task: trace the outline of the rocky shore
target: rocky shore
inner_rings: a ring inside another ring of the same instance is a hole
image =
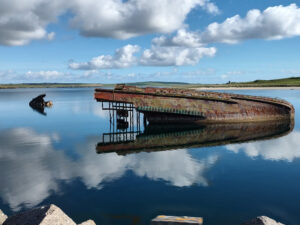
[[[36,208],[23,212],[17,214],[9,217],[4,214],[0,208],[0,225],[78,225],[58,207],[52,204],[50,205],[44,206]],[[187,217],[165,216],[158,216],[151,221],[151,225],[202,225],[204,220],[200,217]],[[249,221],[239,225],[285,225],[265,216],[260,216]],[[96,225],[93,220],[88,220],[78,224],[79,225]]]
[[[8,217],[0,210],[0,225],[78,225],[58,207],[55,205],[51,204],[51,205],[39,207],[40,208],[36,208]],[[92,220],[88,220],[78,224],[79,225],[96,225],[94,221]]]

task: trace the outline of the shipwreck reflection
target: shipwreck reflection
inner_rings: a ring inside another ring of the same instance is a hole
[[[29,105],[33,110],[41,114],[42,115],[47,116],[47,113],[45,111],[45,107],[43,106],[37,106]]]
[[[122,114],[118,112],[118,105],[112,107],[109,102],[110,108],[102,108],[110,110],[110,132],[102,134],[102,141],[98,143],[96,149],[97,153],[101,153],[116,152],[121,155],[143,151],[151,152],[155,151],[172,150],[186,148],[194,148],[212,146],[224,145],[276,138],[283,136],[291,132],[294,127],[294,120],[287,120],[263,122],[244,123],[210,124],[205,125],[187,124],[147,124],[144,120],[144,128],[142,132],[140,115],[131,108],[128,115]],[[126,122],[126,126],[120,126]]]

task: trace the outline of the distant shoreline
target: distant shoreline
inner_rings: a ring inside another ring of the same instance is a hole
[[[193,88],[191,89],[198,90],[285,90],[300,89],[300,87],[298,86],[288,86],[286,87],[201,87]]]
[[[207,84],[195,83],[173,82],[152,81],[138,82],[126,83],[126,85],[129,85],[141,87],[159,87],[180,88],[184,89],[207,90],[239,90],[272,89],[300,89],[300,77],[288,77],[290,78],[285,78],[269,80],[258,80],[247,82],[230,82],[230,81],[225,84]],[[91,87],[89,88],[108,87],[114,87],[115,84],[87,83],[14,83],[16,84],[10,83],[12,84],[0,84],[0,89],[28,88],[84,88]]]
[[[276,89],[281,90],[296,89],[300,89],[300,77],[291,77],[289,78],[278,79],[270,80],[258,80],[247,82],[229,82],[225,84],[209,84],[195,83],[173,82],[152,81],[138,82],[126,83],[126,85],[141,87],[157,87],[189,89],[200,90],[263,90],[274,90]],[[12,83],[10,84],[0,84],[0,89],[5,89],[28,88],[102,88],[112,88],[117,84],[111,83],[112,84],[94,83]]]
[[[239,86],[236,87],[232,86],[227,86],[227,87],[223,85],[217,86],[219,85],[205,85],[201,86],[201,85],[198,86],[194,84],[179,85],[173,84],[175,85],[169,84],[164,86],[163,84],[158,85],[149,83],[149,85],[141,85],[144,87],[148,86],[157,87],[180,88],[199,90],[283,90],[300,89],[300,86],[248,86],[248,85],[243,87]],[[32,88],[93,88],[114,87],[115,84],[0,84],[0,90],[3,89],[11,89]],[[132,84],[128,84],[131,85],[135,85],[134,83]]]

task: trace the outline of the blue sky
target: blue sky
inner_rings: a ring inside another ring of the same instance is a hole
[[[143,81],[175,81],[197,83],[224,83],[229,81],[242,81],[300,76],[299,54],[300,50],[300,1],[274,0],[263,1],[259,0],[152,0],[130,0],[126,1],[116,0],[0,0],[0,83],[41,82],[88,82],[113,83]]]

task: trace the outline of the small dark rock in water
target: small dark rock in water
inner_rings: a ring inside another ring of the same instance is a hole
[[[247,222],[240,224],[241,225],[284,225],[284,224],[277,222],[274,220],[266,216],[261,216],[257,217]]]
[[[53,105],[52,101],[45,101],[44,98],[46,95],[47,94],[43,94],[38,96],[37,97],[32,99],[29,104],[31,108],[32,107],[35,110],[44,115],[46,115],[45,111],[44,113],[44,108],[47,107],[51,107]]]

